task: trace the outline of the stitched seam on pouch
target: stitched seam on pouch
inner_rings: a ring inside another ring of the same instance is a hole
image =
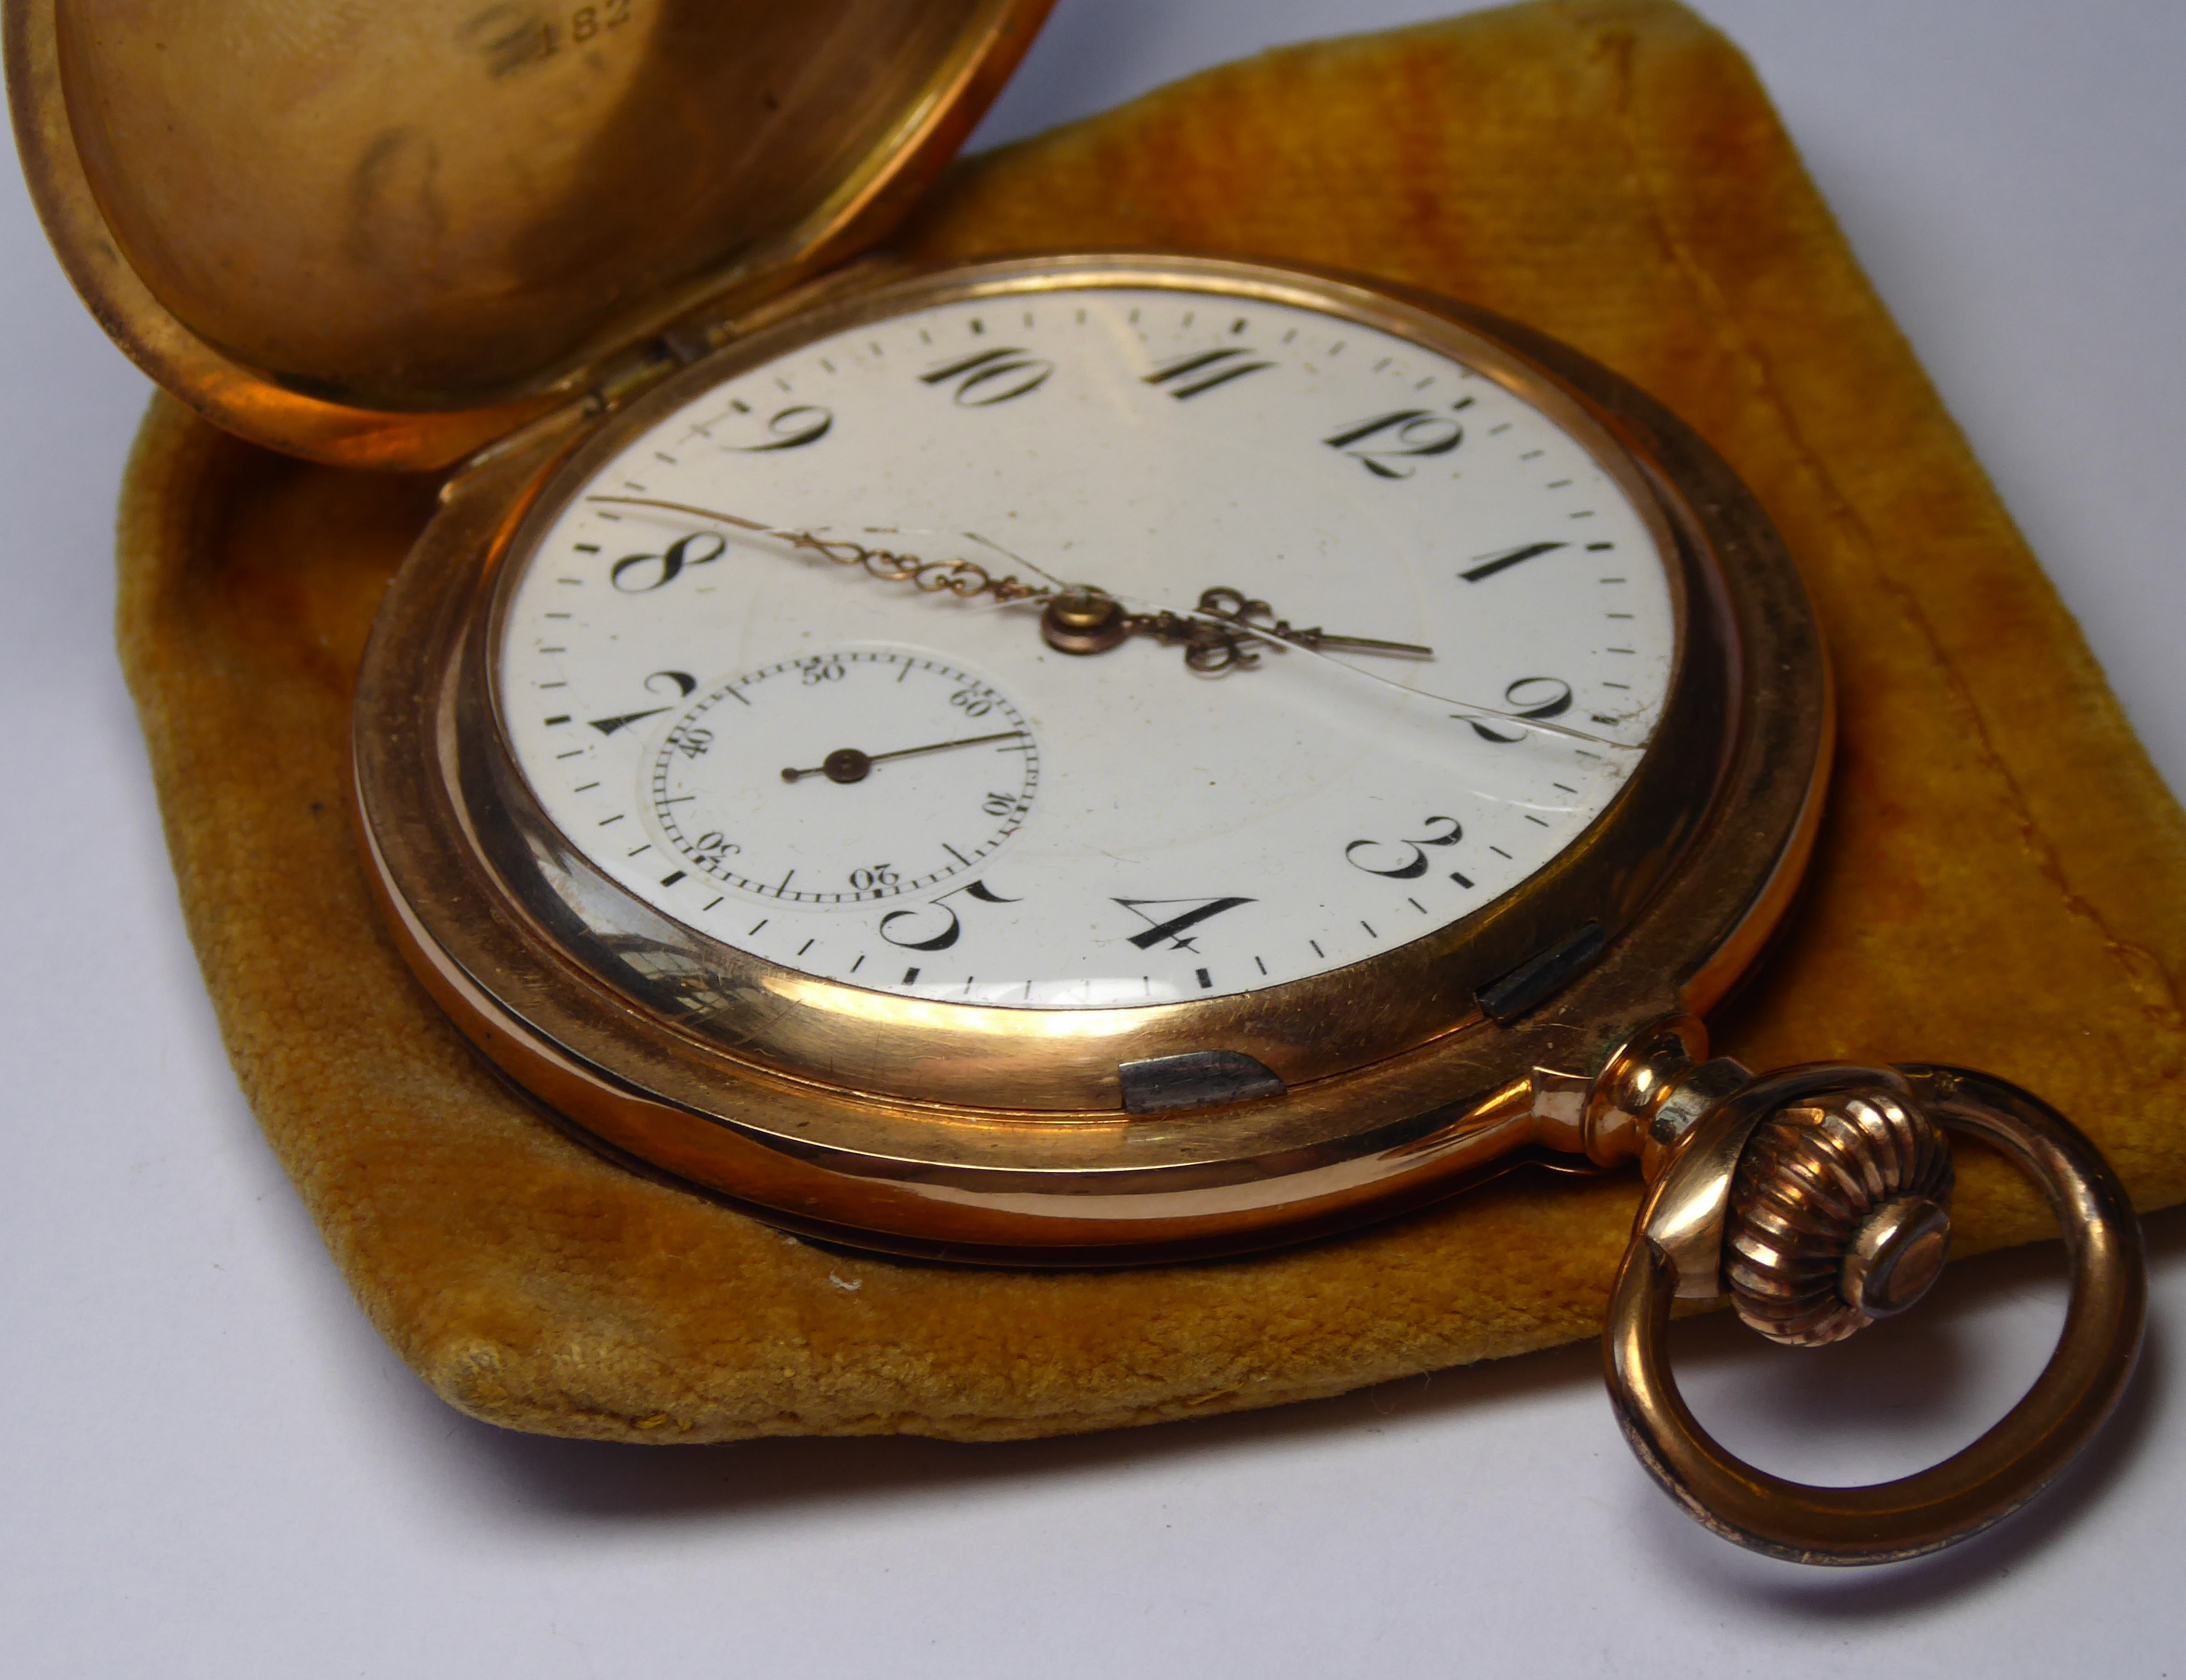
[[[1673,265],[1691,286],[1711,322],[1788,439],[1800,468],[1816,485],[1833,521],[1845,529],[1875,579],[1925,646],[1972,723],[1981,759],[2002,784],[2024,843],[2039,872],[2056,890],[2069,914],[2088,923],[2150,1019],[2177,1033],[2184,1025],[2178,982],[2152,950],[2117,937],[2096,906],[2074,891],[2053,842],[2043,829],[2019,781],[1994,742],[1977,699],[1956,663],[1951,659],[1917,595],[1880,563],[1872,530],[1804,438],[1792,406],[1776,383],[1768,362],[1712,276],[1672,230],[1640,137],[1633,106],[1635,34],[1627,28],[1593,31],[1590,44],[1615,66],[1617,121],[1653,235]],[[2150,975],[2159,978],[2162,1000],[2150,1000]]]

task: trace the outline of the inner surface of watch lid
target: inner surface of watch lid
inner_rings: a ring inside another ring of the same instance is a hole
[[[720,294],[761,295],[882,238],[962,139],[1029,43],[1052,0],[382,0],[372,6],[329,0],[53,0],[54,64],[75,153],[105,227],[154,303],[221,358],[296,394],[367,410],[448,411],[520,402]],[[94,296],[92,305],[125,339],[134,325]]]

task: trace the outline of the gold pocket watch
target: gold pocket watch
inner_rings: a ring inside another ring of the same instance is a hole
[[[387,595],[358,680],[355,742],[360,833],[391,928],[432,994],[493,1062],[597,1147],[696,1183],[793,1232],[919,1257],[1015,1264],[1112,1265],[1218,1255],[1307,1239],[1419,1205],[1527,1157],[1602,1170],[1639,1157],[1652,1179],[1609,1330],[1611,1386],[1641,1458],[1696,1515],[1750,1545],[1821,1561],[1869,1561],[1948,1544],[2027,1498],[2101,1420],[2130,1369],[2142,1313],[2136,1235],[2121,1192],[2084,1140],[2024,1092],[1953,1069],[1804,1068],[1760,1078],[1707,1054],[1699,1017],[1753,961],[1795,891],[1819,813],[1832,732],[1824,651],[1796,573],[1762,509],[1705,445],[1647,397],[1567,348],[1471,308],[1368,280],[1256,262],[1146,253],[1049,255],[917,271],[867,259],[1023,53],[1046,0],[855,1],[799,12],[618,2],[553,13],[414,3],[335,42],[270,31],[246,47],[237,104],[205,103],[191,67],[235,36],[178,27],[173,52],[94,0],[13,11],[13,86],[42,213],[100,316],[162,382],[245,436],[328,461],[447,468],[440,510]],[[2079,1263],[2065,1345],[2030,1400],[1959,1459],[1881,1490],[1795,1489],[1725,1458],[1683,1410],[1658,1352],[1672,1296],[1723,1294],[1780,1340],[1826,1341],[1916,1300],[1945,1254],[1950,1172],[1941,1124],[1976,1129],[2029,1163],[2066,1213]]]

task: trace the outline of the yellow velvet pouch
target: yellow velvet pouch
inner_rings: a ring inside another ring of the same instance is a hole
[[[1240,254],[1342,266],[1470,300],[1565,339],[1662,398],[1715,445],[1771,510],[1803,570],[1831,639],[1843,738],[1831,806],[1802,913],[1744,999],[1718,1023],[1719,1048],[1757,1066],[1819,1058],[1942,1060],[1982,1067],[2043,1092],[2095,1137],[2145,1208],[2186,1197],[2178,974],[2186,960],[2186,830],[2064,612],[1858,270],[1744,61],[1690,13],[1656,0],[1545,0],[1432,27],[1285,50],[1200,76],[1109,115],[959,166],[902,243],[921,258],[1124,246]],[[1269,1404],[1567,1341],[1596,1330],[1638,1192],[1633,1178],[1578,1184],[1523,1179],[1343,1240],[1224,1263],[1066,1275],[924,1266],[823,1250],[589,1155],[500,1085],[414,983],[373,915],[348,817],[347,697],[375,604],[434,503],[431,482],[299,465],[227,439],[160,399],[146,422],[125,492],[121,627],[191,931],[245,1093],[367,1313],[436,1392],[474,1416],[530,1431],[653,1442],[898,1431],[969,1439],[1037,1436]],[[1967,1151],[1959,1192],[1959,1252],[2033,1238],[2049,1227],[2037,1196],[1993,1159]]]

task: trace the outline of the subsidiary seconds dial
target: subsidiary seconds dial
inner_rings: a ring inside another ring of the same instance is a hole
[[[672,717],[647,760],[643,798],[662,852],[679,862],[661,886],[717,884],[693,909],[716,909],[729,893],[767,904],[818,907],[866,904],[931,889],[988,860],[1027,820],[1040,774],[1037,742],[1021,710],[989,683],[948,662],[901,648],[849,647],[783,660],[716,684]]]

